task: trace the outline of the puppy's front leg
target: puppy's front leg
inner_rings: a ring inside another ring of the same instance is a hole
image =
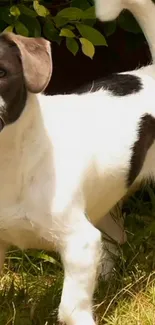
[[[74,209],[74,217],[69,218],[70,222],[67,226],[66,229],[61,237],[61,247],[60,252],[64,268],[65,275],[62,296],[59,311],[59,320],[66,323],[68,325],[95,325],[92,312],[92,299],[95,287],[95,283],[97,278],[98,268],[100,262],[101,250],[101,232],[93,226],[86,218],[83,212]]]

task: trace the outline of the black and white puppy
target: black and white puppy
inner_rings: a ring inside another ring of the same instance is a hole
[[[59,312],[59,320],[69,325],[95,325],[92,310],[92,301],[97,275],[102,253],[101,234],[97,227],[107,231],[121,243],[123,230],[118,230],[108,213],[128,192],[134,185],[150,177],[155,177],[155,103],[154,99],[155,89],[155,70],[154,65],[134,72],[119,74],[100,81],[97,85],[83,90],[81,94],[46,96],[41,93],[45,88],[49,81],[52,71],[51,51],[49,42],[43,39],[27,38],[10,33],[0,35],[0,167],[0,266],[3,265],[6,249],[11,245],[15,245],[22,249],[30,248],[55,249],[60,253],[64,268],[64,282]],[[155,7],[150,0],[121,1],[112,1],[96,0],[97,16],[103,19],[113,18],[124,6],[129,8],[136,16],[144,31],[149,43],[153,58],[155,58],[155,29],[154,25]],[[102,3],[104,8],[105,17],[102,11]]]

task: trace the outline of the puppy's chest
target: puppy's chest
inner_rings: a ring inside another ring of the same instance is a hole
[[[31,248],[48,248],[48,241],[52,241],[52,238],[50,238],[49,231],[52,226],[51,210],[50,209],[48,197],[49,189],[49,182],[47,181],[43,183],[42,179],[31,177],[28,179],[26,184],[23,184],[21,179],[20,182],[17,176],[17,181],[14,183],[7,180],[7,184],[0,189],[0,239],[6,242],[10,245],[15,245],[22,249]]]

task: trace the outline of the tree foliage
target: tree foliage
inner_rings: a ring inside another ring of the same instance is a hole
[[[115,32],[117,25],[126,31],[137,34],[141,32],[140,28],[132,15],[128,12],[121,14],[119,18],[115,21],[107,23],[104,23],[104,32],[100,32],[97,26],[96,21],[94,4],[93,0],[76,0],[58,1],[56,6],[56,2],[48,0],[43,1],[39,0],[21,0],[20,2],[16,0],[8,1],[7,0],[3,1],[0,0],[0,32],[5,31],[12,31],[18,34],[29,37],[38,37],[42,36],[51,41],[60,44],[64,39],[67,49],[74,55],[76,55],[78,51],[82,50],[83,54],[91,58],[94,56],[96,46],[107,46],[108,42],[108,37]]]

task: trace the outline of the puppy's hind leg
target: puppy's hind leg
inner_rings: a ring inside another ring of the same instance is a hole
[[[0,272],[1,272],[4,262],[5,258],[5,254],[7,249],[7,245],[4,243],[0,241]]]
[[[119,245],[121,245],[125,243],[127,239],[126,233],[124,229],[124,218],[122,215],[122,202],[119,202],[107,215],[103,217],[97,225],[97,228],[101,231],[103,235],[102,254],[102,278],[103,276],[106,281],[108,279],[111,274],[113,268],[115,263],[115,258],[118,256],[119,252]]]

